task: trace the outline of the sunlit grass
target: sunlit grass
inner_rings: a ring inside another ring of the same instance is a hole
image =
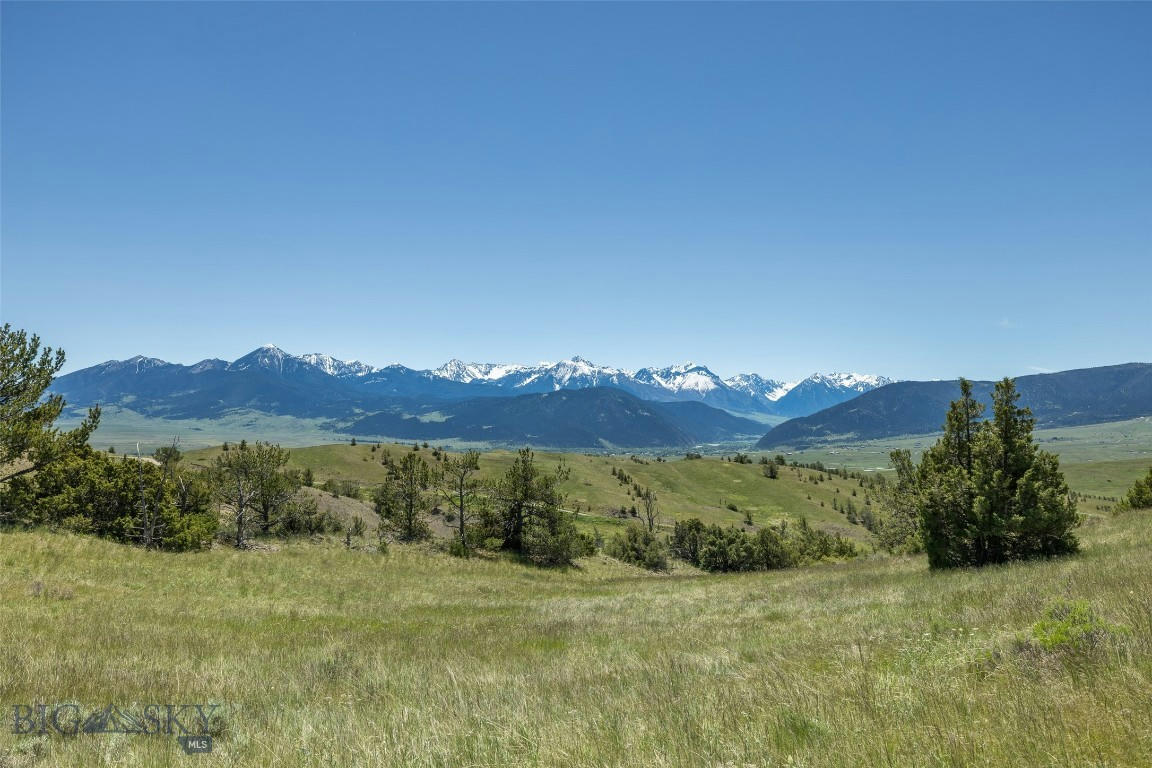
[[[170,737],[89,735],[72,738],[0,735],[0,765],[156,765],[461,766],[728,766],[1146,766],[1152,763],[1152,517],[1093,518],[1084,530],[1085,552],[1073,559],[949,573],[929,573],[923,559],[872,559],[764,574],[652,576],[597,556],[568,571],[541,570],[498,559],[459,560],[430,550],[393,546],[388,556],[327,544],[290,543],[273,552],[150,553],[94,539],[41,532],[0,534],[0,703],[76,701],[88,705],[207,701],[225,706],[225,725],[212,757],[187,757]],[[1026,639],[1048,605],[1058,598],[1087,600],[1107,623],[1124,628],[1089,652],[1039,653]]]

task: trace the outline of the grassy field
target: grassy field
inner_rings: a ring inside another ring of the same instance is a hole
[[[1152,465],[1152,416],[1125,421],[1083,426],[1035,430],[1034,440],[1044,449],[1059,455],[1063,463],[1081,463],[1099,461],[1143,460]],[[848,468],[886,468],[889,454],[894,449],[909,449],[917,456],[936,441],[939,435],[915,435],[881,440],[861,441],[840,445],[832,445],[786,453],[789,459],[807,463],[819,461],[831,466],[840,466]]]
[[[759,574],[653,576],[596,556],[567,571],[540,570],[501,559],[460,560],[427,549],[393,546],[387,555],[330,544],[289,543],[265,552],[151,553],[86,537],[35,532],[0,534],[0,640],[5,648],[0,703],[73,702],[90,707],[166,702],[220,704],[214,754],[186,757],[169,736],[92,734],[73,737],[0,733],[2,766],[563,766],[1148,766],[1152,752],[1152,515],[1090,517],[1082,555],[1057,561],[931,574],[922,559],[863,558],[854,562]],[[1082,651],[1045,650],[1028,638],[1048,607],[1059,599],[1086,599],[1106,625]]]
[[[755,524],[764,524],[786,517],[794,519],[803,514],[816,526],[861,540],[869,538],[863,527],[847,523],[846,517],[832,508],[833,498],[844,504],[851,498],[857,507],[863,507],[866,492],[856,480],[848,480],[809,470],[782,469],[777,480],[765,478],[760,464],[738,464],[713,458],[659,462],[645,458],[641,464],[628,456],[609,456],[537,453],[538,463],[549,469],[562,459],[572,474],[563,485],[568,507],[579,511],[584,525],[615,526],[623,523],[609,511],[640,504],[630,485],[622,484],[611,474],[613,467],[625,471],[636,484],[653,489],[658,495],[665,524],[688,517],[698,517],[708,523],[743,524],[745,510],[751,512]],[[367,486],[383,482],[387,471],[378,460],[384,450],[396,458],[411,449],[411,444],[383,444],[376,454],[369,444],[341,444],[292,449],[290,467],[313,470],[317,486],[327,479],[352,480]],[[506,470],[517,454],[507,451],[493,451],[482,454],[481,476],[496,478]],[[220,451],[220,447],[191,452],[187,460],[207,466]],[[423,457],[432,460],[429,450],[422,450]]]
[[[92,436],[90,445],[99,450],[106,450],[111,446],[121,453],[133,452],[138,442],[143,453],[150,454],[160,447],[169,444],[177,436],[183,449],[199,449],[217,445],[225,441],[237,442],[242,439],[268,439],[286,446],[304,446],[327,442],[346,441],[352,436],[326,430],[324,420],[277,416],[249,411],[240,411],[215,419],[184,419],[172,420],[147,417],[125,408],[111,406],[104,408],[99,428]],[[86,409],[72,408],[58,422],[58,426],[65,429],[77,426],[86,414]]]
[[[561,461],[571,470],[570,479],[561,486],[568,498],[568,507],[579,511],[582,524],[610,528],[624,523],[609,511],[638,504],[629,485],[623,485],[610,473],[614,467],[626,472],[633,481],[658,493],[665,528],[678,518],[698,517],[707,523],[744,524],[744,510],[751,511],[755,525],[803,515],[816,526],[866,542],[870,536],[861,526],[849,524],[845,516],[831,507],[835,499],[840,506],[851,500],[860,509],[869,495],[857,480],[844,479],[811,470],[784,468],[776,481],[764,477],[759,463],[743,465],[712,458],[639,463],[626,456],[538,453],[537,460],[547,468]],[[411,448],[411,444],[383,444],[375,454],[370,444],[335,444],[292,449],[289,466],[299,469],[311,468],[318,486],[328,479],[356,481],[368,488],[383,481],[387,472],[378,459],[386,451],[396,458]],[[1117,498],[1152,466],[1152,459],[1063,464],[1071,489],[1095,496]],[[504,472],[516,455],[510,451],[494,451],[481,454],[481,476],[492,479]],[[217,447],[188,453],[188,461],[208,466],[221,449]],[[1103,512],[1096,500],[1085,504],[1084,512]],[[424,448],[422,455],[432,461],[431,453]]]

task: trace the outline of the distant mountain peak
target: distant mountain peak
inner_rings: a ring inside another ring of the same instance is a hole
[[[798,382],[783,382],[773,379],[769,379],[754,373],[745,373],[734,376],[724,381],[728,386],[738,391],[744,392],[756,398],[763,398],[770,402],[775,402],[788,393]]]
[[[454,357],[441,366],[428,372],[431,376],[461,383],[469,383],[475,381],[493,381],[527,369],[526,366],[515,364],[491,363],[467,363]]]
[[[322,370],[327,374],[339,377],[348,376],[364,376],[377,371],[374,367],[356,360],[348,361],[341,360],[325,353],[309,353],[299,356],[301,360]]]
[[[688,362],[682,365],[675,365],[662,368],[646,368],[636,372],[636,378],[645,383],[677,393],[690,392],[703,396],[714,390],[727,388],[726,384],[714,373],[706,367]]]
[[[805,381],[816,381],[831,384],[838,387],[844,387],[862,392],[892,383],[892,379],[882,376],[849,372],[836,372],[827,374],[814,373]]]

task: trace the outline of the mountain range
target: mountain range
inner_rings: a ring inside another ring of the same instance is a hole
[[[318,420],[332,431],[369,437],[484,442],[581,449],[678,447],[721,442],[746,442],[766,450],[937,432],[958,388],[955,381],[900,381],[858,374],[815,374],[797,382],[784,382],[750,373],[723,379],[703,365],[693,363],[632,371],[597,365],[579,357],[535,365],[450,362],[432,370],[418,370],[399,365],[379,367],[322,354],[292,355],[268,344],[231,362],[212,358],[189,366],[142,356],[104,363],[59,377],[51,387],[76,408],[98,403],[122,407],[154,419],[212,419],[245,411]],[[1152,415],[1152,364],[1130,364],[1018,377],[1022,404],[1032,409],[1039,427],[1091,424]],[[989,403],[993,382],[974,382],[975,395]]]
[[[772,429],[757,443],[757,448],[804,447],[832,441],[845,442],[938,432],[941,428],[950,402],[960,397],[957,381],[904,381],[890,384],[810,415],[792,419]],[[1118,365],[1023,376],[1015,379],[1021,405],[1031,408],[1038,427],[1072,426],[1117,421],[1152,415],[1152,364],[1131,363]],[[993,381],[973,381],[974,395],[990,410]]]
[[[806,413],[888,382],[885,378],[850,374],[814,375],[799,382],[785,383],[748,373],[725,381],[705,366],[691,363],[632,371],[597,365],[579,357],[534,365],[449,362],[433,370],[419,370],[397,365],[379,367],[320,354],[293,355],[267,344],[235,360],[208,359],[189,366],[143,356],[103,363],[59,377],[51,387],[76,407],[99,403],[126,408],[148,417],[170,419],[212,419],[241,411],[320,420],[330,429],[346,434],[421,440],[450,440],[588,449],[682,447],[711,442],[752,441],[764,433],[766,420]]]
[[[400,398],[419,403],[532,394],[610,386],[650,401],[696,401],[740,415],[790,417],[806,415],[891,382],[885,377],[854,374],[815,374],[803,380],[787,383],[747,373],[724,380],[705,366],[692,363],[632,371],[594,364],[580,357],[536,365],[448,362],[436,369],[418,370],[399,365],[377,367],[356,361],[343,361],[324,354],[293,355],[267,344],[232,362],[212,358],[187,366],[141,356],[121,361],[110,361],[59,377],[52,387],[75,403],[99,402],[122,404],[149,415],[177,418],[211,418],[231,409],[248,408],[286,415],[334,417],[376,407],[384,400]]]

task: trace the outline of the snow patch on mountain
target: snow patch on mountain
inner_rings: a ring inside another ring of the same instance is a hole
[[[815,373],[806,380],[824,383],[839,388],[849,389],[863,393],[872,389],[892,383],[894,380],[881,376],[846,372],[825,374]]]
[[[300,356],[300,360],[319,368],[330,375],[339,377],[350,376],[364,376],[374,372],[376,368],[356,360],[350,361],[344,361],[327,354],[319,353],[309,353]]]
[[[689,362],[683,364],[661,368],[645,368],[637,371],[634,378],[638,381],[675,393],[687,392],[705,395],[716,390],[725,389],[727,385],[714,373],[704,366]]]
[[[731,388],[758,398],[763,398],[771,402],[775,402],[785,395],[800,382],[783,382],[766,378],[754,373],[747,374],[739,374],[728,379],[724,383]]]
[[[495,363],[465,363],[458,359],[452,359],[443,365],[429,372],[432,376],[462,383],[469,383],[473,381],[494,381],[528,369],[530,367],[517,364]]]

